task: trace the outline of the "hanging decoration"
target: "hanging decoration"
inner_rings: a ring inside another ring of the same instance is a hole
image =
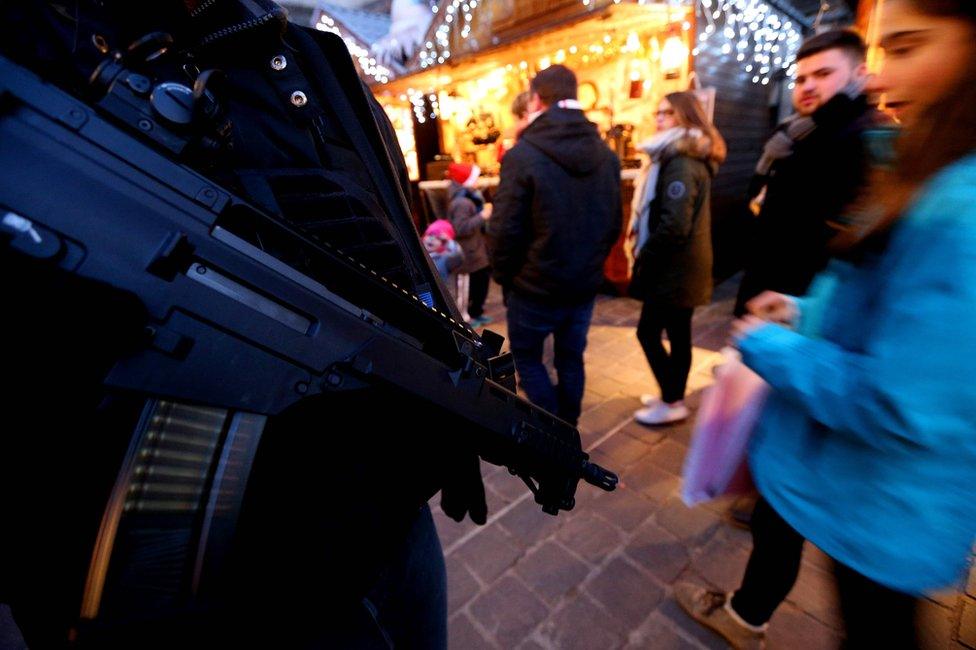
[[[819,32],[821,25],[824,18],[830,10],[831,6],[827,0],[821,0],[820,6],[816,18],[814,22],[814,30]]]
[[[440,109],[438,96],[434,90],[430,89],[426,92],[412,88],[407,90],[406,94],[401,96],[401,100],[409,100],[415,117],[419,124],[423,124],[429,119],[433,119],[438,116]]]
[[[722,54],[735,57],[752,76],[752,83],[767,85],[778,71],[785,71],[787,77],[794,78],[796,54],[801,42],[800,26],[785,17],[767,3],[760,0],[696,0],[696,13],[699,17],[699,25],[705,25],[698,38],[698,42],[692,53],[697,56],[706,45],[720,50]]]
[[[456,28],[460,27],[460,35],[462,39],[467,39],[471,33],[471,26],[475,12],[479,6],[479,0],[453,0],[444,6],[445,15],[442,23],[435,29],[434,40],[426,42],[419,55],[419,61],[421,68],[425,68],[446,62],[451,56],[450,47],[451,36]],[[430,10],[436,15],[441,10],[440,5],[434,3]],[[484,2],[488,0],[480,0]]]

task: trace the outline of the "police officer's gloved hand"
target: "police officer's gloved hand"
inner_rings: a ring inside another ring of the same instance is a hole
[[[458,455],[450,464],[441,493],[441,507],[444,513],[457,522],[461,522],[467,513],[474,523],[481,525],[486,524],[487,506],[485,492],[480,470],[480,459],[474,452],[466,451]]]

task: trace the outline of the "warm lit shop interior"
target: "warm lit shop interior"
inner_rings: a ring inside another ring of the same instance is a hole
[[[512,102],[538,70],[560,62],[576,72],[579,82],[579,98],[588,118],[596,124],[607,143],[624,161],[635,158],[634,144],[653,134],[656,103],[665,93],[689,88],[690,59],[689,48],[694,32],[692,9],[659,4],[613,4],[580,20],[528,36],[501,46],[457,58],[372,88],[394,124],[413,181],[421,178],[413,127],[436,122],[441,152],[458,161],[477,163],[487,176],[498,173],[500,152],[512,145],[514,117],[510,110]]]

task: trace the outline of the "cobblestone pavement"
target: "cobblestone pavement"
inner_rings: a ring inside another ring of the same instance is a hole
[[[452,521],[433,507],[448,565],[450,648],[460,650],[487,648],[662,648],[724,648],[726,644],[685,617],[672,600],[672,586],[681,579],[699,580],[728,591],[738,586],[751,545],[749,533],[727,525],[723,516],[728,503],[717,502],[689,510],[679,499],[679,479],[692,422],[653,430],[632,421],[641,394],[657,390],[635,335],[640,303],[629,299],[602,297],[597,301],[586,356],[587,385],[580,428],[584,446],[596,461],[621,475],[621,487],[609,494],[581,484],[575,510],[553,517],[542,513],[521,481],[500,467],[483,467],[490,509],[488,524],[481,527]],[[771,622],[769,647],[794,650],[838,648],[842,637],[829,559],[808,543],[798,584]],[[695,346],[688,402],[694,411],[726,339],[736,284],[719,286],[713,304],[696,312],[693,329]],[[965,648],[954,640],[961,618],[976,630],[976,608],[961,609],[954,594],[927,602],[922,613],[926,648]],[[487,312],[496,321],[487,327],[505,335],[504,308],[494,285]]]

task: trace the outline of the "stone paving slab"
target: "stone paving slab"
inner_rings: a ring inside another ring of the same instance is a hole
[[[609,494],[581,484],[575,510],[552,517],[541,512],[521,480],[496,467],[483,467],[492,511],[484,527],[452,521],[433,508],[448,563],[450,648],[555,648],[564,649],[619,648],[684,649],[725,648],[725,643],[687,618],[671,598],[674,582],[690,578],[729,591],[739,584],[751,546],[750,533],[728,526],[723,516],[729,502],[718,501],[689,510],[679,495],[681,469],[690,439],[692,422],[658,428],[645,427],[631,420],[641,394],[657,392],[635,334],[641,304],[628,298],[601,297],[596,304],[586,357],[587,384],[580,427],[584,446],[595,460],[621,475],[620,488]],[[829,558],[808,543],[797,585],[770,623],[769,648],[796,650],[826,650],[840,647],[842,634]],[[725,283],[716,290],[713,304],[696,312],[693,329],[695,347],[687,402],[694,411],[700,402],[701,390],[712,383],[712,367],[721,360],[718,351],[726,342],[736,283]],[[920,616],[924,648],[962,648],[955,635],[976,646],[976,599],[964,610],[955,607],[955,593],[927,603]],[[488,328],[507,335],[499,292],[493,285],[486,312],[496,320]]]

